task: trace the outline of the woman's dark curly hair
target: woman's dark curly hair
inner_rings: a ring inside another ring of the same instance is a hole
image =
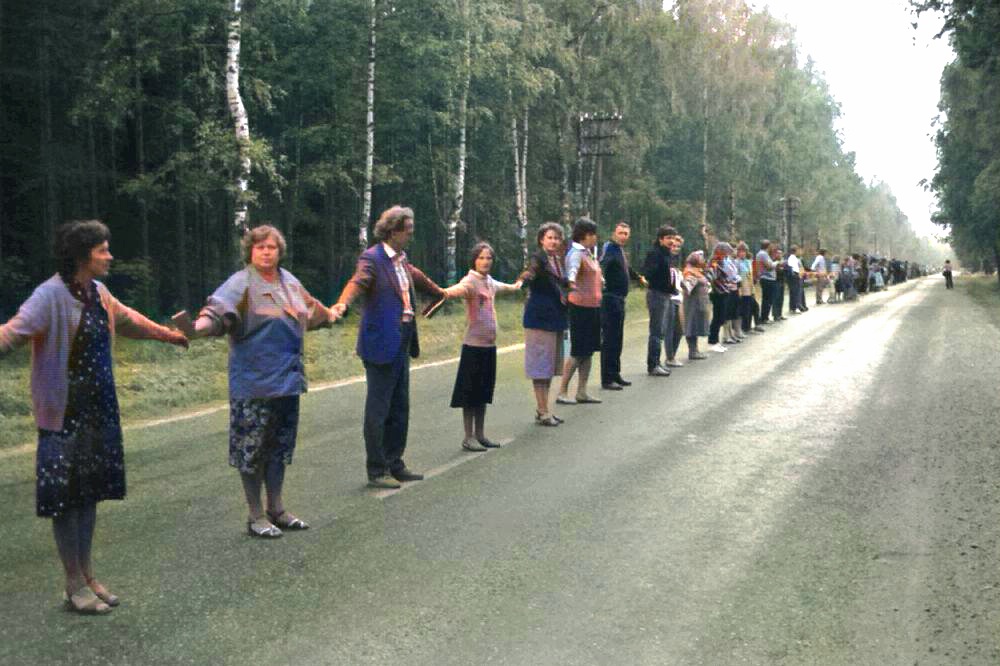
[[[108,227],[99,220],[79,220],[69,221],[56,229],[54,244],[54,251],[60,276],[68,283],[76,273],[81,263],[88,262],[93,249],[110,239],[110,233]]]

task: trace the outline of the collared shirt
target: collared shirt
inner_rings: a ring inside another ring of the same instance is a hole
[[[786,263],[788,267],[792,272],[797,274],[801,273],[802,266],[800,259],[794,254],[792,254],[787,258]]]
[[[397,253],[393,248],[386,243],[383,243],[383,247],[386,253],[392,262],[399,284],[403,301],[403,321],[412,321],[415,314],[410,298],[410,280],[405,265],[406,256],[404,251]]]

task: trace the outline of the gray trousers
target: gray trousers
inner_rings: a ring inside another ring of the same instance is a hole
[[[660,364],[661,350],[662,348],[668,357],[673,355],[673,342],[676,310],[673,306],[669,294],[650,289],[646,293],[647,307],[649,314],[649,332],[647,358],[647,372]]]

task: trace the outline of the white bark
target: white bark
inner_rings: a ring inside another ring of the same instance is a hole
[[[467,112],[468,98],[471,81],[471,37],[467,2],[463,1],[462,6],[465,25],[462,86],[458,112],[460,130],[458,152],[458,166],[454,183],[454,196],[449,217],[446,223],[446,247],[447,281],[449,285],[456,283],[458,277],[456,260],[457,248],[457,232],[464,204],[464,192],[467,150]]]
[[[515,194],[515,207],[518,224],[518,236],[521,241],[523,260],[526,266],[529,252],[527,233],[528,226],[527,191],[526,173],[527,169],[528,129],[529,112],[526,105],[523,109],[523,126],[519,129],[517,116],[512,114],[511,123],[512,142],[514,158]]]
[[[365,179],[363,198],[363,209],[359,227],[358,240],[360,250],[364,251],[368,244],[368,227],[371,215],[373,180],[374,148],[374,134],[375,130],[374,111],[374,105],[376,54],[377,0],[370,0],[369,5],[370,16],[369,29],[369,51],[368,68],[366,128],[367,129]]]
[[[234,123],[236,136],[238,144],[240,168],[236,179],[236,195],[234,219],[234,226],[238,232],[243,233],[248,227],[248,208],[246,198],[249,182],[251,167],[249,152],[250,135],[248,118],[239,89],[241,34],[241,18],[242,0],[230,0],[230,9],[232,13],[229,24],[228,37],[226,83],[227,101],[231,117]]]

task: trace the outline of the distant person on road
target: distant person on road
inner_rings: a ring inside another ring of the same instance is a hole
[[[953,289],[954,285],[952,275],[952,266],[949,258],[944,262],[944,267],[942,273],[945,279],[946,283],[946,289]]]
[[[480,242],[473,247],[470,258],[470,271],[458,284],[443,290],[445,298],[464,298],[467,324],[455,383],[450,404],[452,408],[461,408],[463,412],[464,436],[461,447],[469,451],[484,451],[488,448],[497,448],[501,446],[487,438],[484,431],[486,406],[492,403],[496,379],[497,354],[496,343],[497,329],[495,297],[498,292],[514,292],[521,288],[521,280],[510,285],[496,280],[490,275],[495,259],[495,253],[490,243]]]
[[[357,352],[365,366],[367,392],[364,413],[364,433],[368,486],[375,488],[399,489],[401,483],[422,480],[424,476],[409,469],[403,459],[407,441],[410,405],[409,398],[410,359],[419,357],[419,342],[415,317],[416,290],[421,290],[437,301],[443,296],[443,290],[409,261],[404,251],[414,234],[414,214],[412,209],[396,205],[383,212],[374,226],[374,235],[378,242],[360,255],[354,274],[340,295],[333,309],[336,316],[343,316],[348,306],[361,296],[365,297],[358,331]]]
[[[710,274],[712,315],[709,329],[708,342],[712,351],[722,353],[728,350],[723,344],[720,337],[723,333],[723,326],[728,330],[731,308],[731,297],[735,297],[738,286],[738,274],[735,270],[735,266],[728,261],[732,251],[732,247],[728,242],[716,242],[708,268]],[[725,340],[730,343],[731,338]]]
[[[774,321],[783,321],[787,319],[783,314],[783,309],[785,298],[785,288],[788,272],[787,265],[783,256],[783,250],[776,246],[772,246],[771,253],[775,268],[775,285],[773,291],[772,312]]]
[[[625,307],[631,279],[645,285],[645,279],[632,269],[625,249],[631,233],[631,227],[624,221],[619,221],[614,228],[612,239],[606,242],[602,249],[599,260],[605,282],[601,303],[601,387],[606,390],[619,390],[632,384],[621,376],[621,356],[623,343],[625,316]]]
[[[691,253],[687,258],[683,272],[682,283],[684,298],[685,336],[688,348],[688,360],[702,360],[708,357],[698,350],[698,338],[709,334],[708,318],[710,282],[705,274],[706,263],[703,252],[699,250]]]
[[[749,248],[745,242],[741,241],[737,244],[736,253],[736,262],[739,273],[739,284],[738,288],[739,302],[740,327],[743,333],[763,333],[763,328],[752,328],[756,304],[754,296],[753,263],[749,256]]]
[[[820,305],[824,304],[824,292],[829,280],[829,268],[826,257],[826,249],[820,248],[811,266],[811,272],[814,273],[815,287],[815,299],[816,305]]]
[[[306,331],[330,325],[338,317],[310,294],[294,275],[280,266],[286,251],[286,242],[280,231],[270,225],[262,225],[246,231],[241,242],[243,268],[232,275],[210,296],[194,324],[195,336],[229,336],[229,464],[239,471],[248,508],[247,531],[251,537],[274,538],[282,536],[282,530],[305,530],[308,524],[287,510],[282,502],[286,467],[291,464],[296,443],[300,397],[307,390],[303,354],[303,339]],[[266,488],[266,512],[262,500],[262,491]]]
[[[557,402],[561,404],[578,404],[600,403],[600,399],[589,395],[587,391],[593,353],[600,351],[601,339],[600,312],[604,279],[600,265],[592,254],[598,240],[596,223],[584,216],[575,222],[572,234],[572,243],[566,258],[566,277],[569,289],[570,356],[565,362]],[[575,399],[568,395],[569,383],[577,369],[580,373]]]
[[[155,323],[118,301],[98,279],[107,276],[112,259],[109,249],[109,230],[98,220],[68,222],[57,229],[54,243],[59,272],[36,288],[11,320],[0,326],[0,356],[31,341],[32,347],[31,391],[38,436],[36,463],[36,515],[52,518],[53,534],[65,576],[64,601],[68,609],[80,613],[108,613],[120,600],[94,577],[91,549],[98,501],[124,499],[126,492],[123,440],[112,362],[112,344],[115,333],[131,338],[152,339],[187,348],[187,339],[181,333]]]
[[[793,313],[803,313],[809,309],[805,304],[803,284],[803,267],[801,261],[797,255],[799,249],[797,245],[792,245],[789,249],[789,253],[786,262],[787,269],[785,274],[788,286],[789,304],[789,311]]]
[[[674,332],[674,319],[676,312],[673,306],[672,297],[677,294],[677,286],[674,282],[671,269],[676,256],[673,248],[677,234],[676,229],[667,223],[658,228],[655,242],[646,255],[643,264],[643,274],[649,286],[646,295],[646,302],[649,318],[646,367],[648,375],[655,377],[665,377],[671,374],[670,369],[661,363],[661,350],[666,348],[666,356],[670,358]]]
[[[829,277],[833,285],[833,293],[827,302],[840,303],[843,293],[843,282],[841,278],[841,272],[842,264],[839,256],[833,256],[830,262]]]
[[[540,226],[536,238],[538,249],[530,258],[527,269],[520,278],[528,286],[528,296],[524,306],[523,323],[525,338],[524,362],[526,375],[532,381],[536,404],[535,420],[538,425],[551,427],[558,425],[564,421],[549,410],[549,395],[552,378],[562,373],[563,357],[563,338],[568,325],[567,321],[565,292],[568,288],[562,251],[564,236],[563,228],[555,222],[546,222]]]
[[[759,324],[768,324],[773,318],[777,318],[773,311],[773,306],[776,296],[776,265],[772,257],[772,246],[770,240],[764,239],[760,243],[760,249],[755,257],[755,273],[761,289],[761,302],[759,320]]]
[[[676,357],[680,342],[684,336],[684,325],[682,285],[683,267],[680,255],[684,240],[680,233],[671,238],[670,249],[671,257],[670,262],[671,282],[674,292],[670,297],[672,311],[673,327],[672,333],[668,331],[669,341],[665,343],[666,349],[666,359],[663,366],[669,369],[684,366]]]

